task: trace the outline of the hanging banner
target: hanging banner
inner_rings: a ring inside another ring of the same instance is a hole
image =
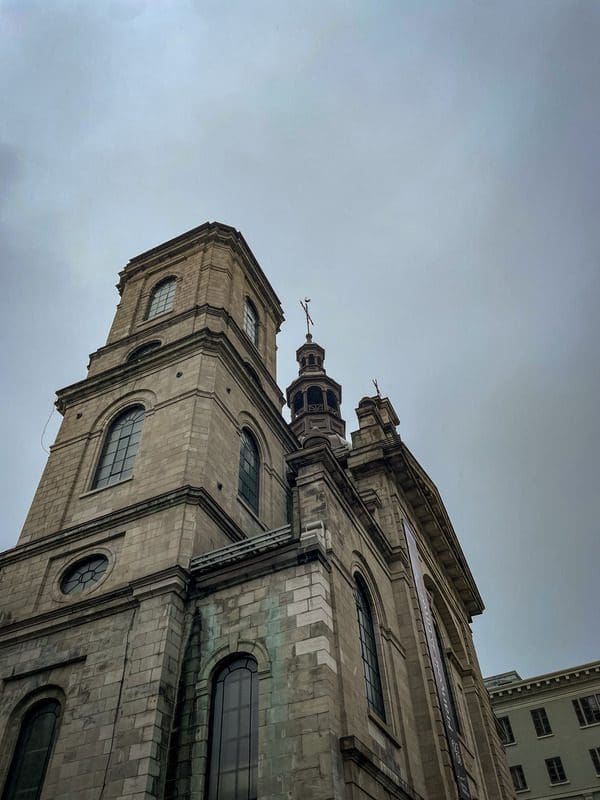
[[[458,789],[459,799],[464,800],[471,800],[458,733],[456,729],[451,705],[450,692],[434,626],[427,589],[425,585],[419,559],[416,538],[412,529],[408,523],[403,521],[413,575],[433,670],[438,695],[441,707],[445,730]]]

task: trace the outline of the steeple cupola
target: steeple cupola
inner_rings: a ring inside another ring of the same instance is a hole
[[[320,437],[328,439],[333,448],[347,444],[344,438],[345,432],[345,422],[341,416],[340,407],[342,399],[342,387],[327,375],[324,367],[325,351],[320,345],[313,341],[311,333],[307,333],[305,343],[296,351],[296,357],[299,367],[299,375],[286,390],[287,403],[291,411],[291,429],[302,443],[310,437]]]

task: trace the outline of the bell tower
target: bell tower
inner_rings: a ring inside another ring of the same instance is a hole
[[[325,349],[313,341],[310,331],[306,336],[306,342],[296,351],[296,357],[299,367],[299,375],[287,389],[287,403],[291,411],[291,429],[302,443],[313,436],[327,439],[333,448],[346,445],[345,436],[345,422],[341,416],[340,408],[342,397],[342,387],[326,373],[324,366]]]

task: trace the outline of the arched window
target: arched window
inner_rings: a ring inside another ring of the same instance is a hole
[[[24,717],[11,764],[8,773],[8,779],[1,800],[36,800],[40,797],[60,714],[60,703],[52,698],[38,702],[32,706]]]
[[[138,405],[129,408],[115,419],[108,430],[96,472],[92,488],[101,488],[125,479],[131,476],[135,459],[138,449],[144,416],[144,408]]]
[[[130,353],[127,359],[128,362],[134,362],[143,358],[161,347],[161,342],[158,340],[152,340],[141,345]]]
[[[335,393],[331,390],[327,390],[326,394],[328,407],[332,410],[337,410],[338,407],[337,400]]]
[[[303,393],[300,391],[294,395],[293,402],[293,409],[295,414],[299,413],[303,409],[304,405],[304,398]]]
[[[176,278],[172,277],[164,280],[157,284],[152,293],[146,316],[148,320],[165,313],[171,311],[175,294],[176,286]]]
[[[207,780],[207,800],[257,800],[258,728],[258,685],[256,661],[252,657],[240,656],[226,665],[217,674],[213,683],[210,735],[210,750]]]
[[[307,391],[307,402],[309,411],[323,411],[323,393],[321,388],[317,386],[310,386]]]
[[[380,672],[370,600],[367,588],[362,579],[357,574],[356,579],[356,600],[361,650],[367,700],[369,708],[378,714],[381,719],[385,720],[385,713]]]
[[[461,728],[460,721],[457,709],[454,683],[451,676],[446,653],[446,649],[438,626],[434,622],[434,629],[447,686],[449,697],[450,712],[456,731],[461,732]]]
[[[258,447],[253,435],[246,429],[242,429],[239,471],[239,494],[250,506],[254,511],[258,512],[259,504],[259,477],[260,459]]]
[[[253,303],[248,299],[246,299],[244,310],[244,330],[251,340],[254,345],[258,346],[258,313]]]

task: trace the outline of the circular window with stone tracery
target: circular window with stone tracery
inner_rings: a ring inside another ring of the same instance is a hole
[[[79,561],[68,569],[64,574],[60,582],[60,588],[63,594],[78,594],[91,587],[101,579],[107,570],[108,564],[108,557],[98,554],[86,558]]]

